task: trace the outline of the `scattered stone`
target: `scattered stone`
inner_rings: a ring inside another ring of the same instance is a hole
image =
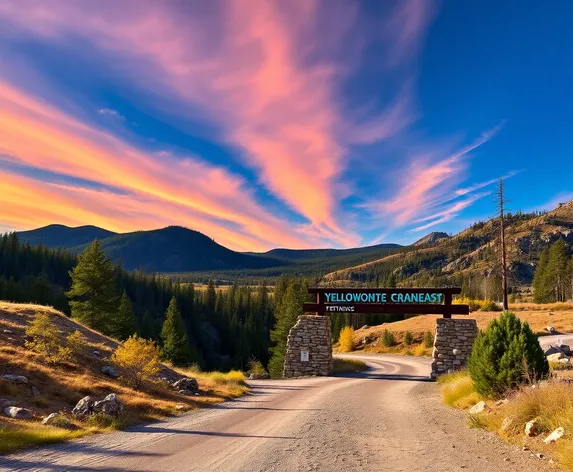
[[[270,379],[270,375],[267,373],[265,372],[261,374],[249,374],[251,375],[247,378],[250,380],[257,380],[266,379]]]
[[[484,411],[486,408],[486,404],[484,401],[480,401],[471,408],[470,407],[469,413],[472,414],[478,414],[484,412]]]
[[[185,410],[187,406],[179,404],[175,406],[175,409],[178,410]]]
[[[28,382],[28,378],[24,376],[8,374],[5,374],[1,376],[2,379],[16,383],[25,384],[29,383]]]
[[[539,433],[539,418],[535,418],[526,423],[525,428],[525,435],[531,437],[537,436]]]
[[[571,362],[569,357],[564,357],[558,360],[559,363],[566,364]]]
[[[95,401],[91,396],[86,396],[80,400],[72,410],[72,416],[81,418],[86,416],[93,412],[93,408]]]
[[[99,357],[100,355],[100,351],[96,350],[94,350],[93,353],[94,356]]]
[[[119,378],[119,375],[113,366],[108,365],[101,367],[101,372],[115,379],[115,378]]]
[[[31,389],[31,393],[33,397],[39,397],[41,394],[39,390],[34,386],[32,386]]]
[[[5,334],[13,334],[13,331],[9,329],[4,329],[3,332]]]
[[[34,416],[33,415],[31,411],[27,409],[14,406],[9,406],[11,407],[5,407],[4,410],[4,414],[9,417],[21,419],[30,419]]]
[[[175,382],[173,386],[178,392],[187,395],[192,395],[199,391],[199,387],[196,379],[192,378],[185,377]]]
[[[120,415],[124,410],[124,406],[115,393],[107,395],[102,401],[96,401],[93,405],[93,412],[101,412],[116,417]]]
[[[522,447],[522,451],[529,451],[529,450],[528,446],[524,445]]]
[[[368,325],[364,325],[364,327],[363,325],[361,329],[367,329],[368,327]]]
[[[495,404],[496,407],[500,407],[505,405],[509,403],[509,400],[507,399],[499,399]]]
[[[503,432],[509,431],[513,426],[514,424],[514,418],[510,416],[505,418],[504,417],[500,430]]]
[[[549,444],[555,442],[561,438],[565,433],[564,427],[560,427],[556,429],[544,440],[544,443]]]
[[[548,355],[547,358],[548,362],[557,362],[565,357],[565,355],[560,350],[560,352]]]
[[[42,420],[42,425],[53,425],[55,422],[57,426],[62,427],[69,426],[70,424],[69,420],[63,416],[59,413],[52,413],[46,417]]]
[[[550,325],[545,328],[547,332],[551,333],[555,333],[556,331],[554,327]]]
[[[545,459],[545,455],[541,453],[537,453],[536,455],[535,453],[535,457],[536,457],[541,460]]]

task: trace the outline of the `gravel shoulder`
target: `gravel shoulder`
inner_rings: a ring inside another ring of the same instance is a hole
[[[252,393],[236,400],[168,420],[136,427],[126,431],[86,438],[71,443],[47,447],[0,458],[0,470],[79,471],[296,471],[302,470],[395,471],[469,470],[478,472],[535,471],[559,470],[547,462],[502,441],[493,434],[467,428],[464,414],[442,405],[436,384],[425,381],[430,368],[428,360],[397,356],[359,355],[371,368],[365,372],[336,377],[311,378],[253,382]]]

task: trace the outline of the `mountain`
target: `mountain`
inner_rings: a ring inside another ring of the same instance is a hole
[[[372,280],[384,281],[390,273],[394,273],[402,285],[421,286],[429,286],[439,284],[458,284],[465,283],[482,284],[482,297],[487,298],[489,288],[486,281],[499,276],[499,222],[496,218],[485,222],[478,222],[455,236],[442,238],[429,235],[416,243],[396,253],[377,259],[329,273],[322,280],[323,285],[359,285]],[[506,215],[506,239],[510,285],[514,287],[525,287],[531,284],[539,255],[542,250],[562,237],[573,248],[573,200],[560,204],[550,212],[519,213]],[[417,244],[432,236],[422,244]]]
[[[288,249],[280,248],[271,250],[264,253],[255,253],[263,256],[293,261],[319,259],[354,256],[365,256],[367,257],[379,255],[381,251],[386,251],[390,249],[400,249],[402,246],[398,244],[389,243],[370,246],[346,249]]]
[[[217,243],[202,233],[177,226],[172,226],[161,229],[119,234],[100,240],[101,247],[105,254],[113,260],[121,263],[122,267],[127,270],[142,269],[148,272],[179,272],[242,269],[260,269],[285,265],[284,261],[252,254],[246,254],[233,251]],[[75,253],[83,251],[87,245],[83,245],[70,248]]]
[[[64,225],[53,224],[47,226],[27,231],[17,232],[18,237],[21,242],[27,242],[33,246],[41,244],[53,249],[60,248],[69,248],[90,243],[98,238],[100,240],[118,234],[98,227],[92,226],[69,227]]]
[[[450,237],[447,233],[443,232],[432,232],[412,244],[412,246],[422,246],[431,245],[435,243],[441,239],[449,238]]]

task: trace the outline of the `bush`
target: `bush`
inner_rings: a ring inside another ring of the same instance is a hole
[[[79,330],[75,330],[75,331],[67,336],[66,341],[66,347],[71,357],[76,360],[82,355],[86,347],[86,342],[84,337]]]
[[[406,331],[404,337],[404,344],[409,346],[410,345],[411,345],[413,341],[413,337],[410,331]]]
[[[247,367],[248,367],[247,373],[250,375],[253,375],[258,377],[263,376],[267,373],[262,363],[258,360],[254,358],[251,358],[248,363]]]
[[[26,347],[40,354],[48,364],[55,364],[67,361],[71,357],[70,352],[62,341],[58,328],[48,313],[37,313],[34,319],[26,329],[26,335],[32,339],[24,343]]]
[[[424,339],[424,347],[428,349],[428,348],[432,348],[434,343],[434,337],[431,331],[427,331],[425,334]]]
[[[353,350],[354,329],[349,326],[345,326],[341,331],[339,337],[340,350],[343,352],[349,352]]]
[[[136,335],[133,335],[117,348],[112,357],[112,361],[125,372],[125,376],[128,382],[137,390],[141,388],[144,383],[158,374],[160,369],[159,362],[159,347],[153,341],[140,338]]]
[[[522,322],[511,312],[504,312],[499,319],[491,321],[486,331],[480,332],[474,344],[472,352],[468,362],[469,370],[476,391],[483,396],[492,397],[497,397],[523,383],[540,380],[548,375],[549,367],[543,351],[536,337],[531,330],[528,324]]]
[[[501,311],[501,309],[498,305],[498,304],[491,300],[484,300],[481,305],[481,310],[484,311]]]
[[[386,329],[383,334],[382,342],[385,347],[393,347],[395,344],[395,338],[392,332],[391,332]]]

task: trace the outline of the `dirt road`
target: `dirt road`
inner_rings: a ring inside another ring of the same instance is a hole
[[[231,402],[176,418],[115,433],[91,437],[66,444],[42,448],[0,459],[0,470],[90,471],[290,471],[448,471],[465,470],[482,472],[536,471],[551,470],[547,462],[532,458],[514,446],[507,446],[491,434],[466,428],[462,414],[441,404],[436,385],[426,381],[430,361],[416,358],[371,355],[361,357],[373,368],[365,373],[338,377],[253,382],[253,394]]]

